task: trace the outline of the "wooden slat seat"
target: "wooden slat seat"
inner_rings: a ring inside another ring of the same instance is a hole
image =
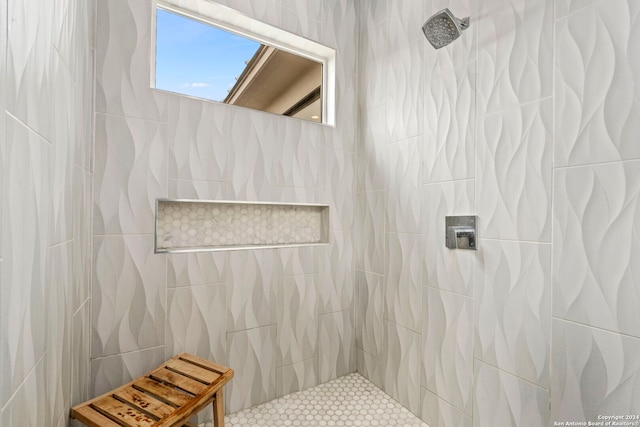
[[[233,376],[233,370],[198,357],[184,353],[173,358],[147,374],[101,396],[71,408],[71,417],[90,427],[195,427],[188,423],[188,419],[209,405],[213,403],[214,427],[224,427],[224,401],[222,388]]]

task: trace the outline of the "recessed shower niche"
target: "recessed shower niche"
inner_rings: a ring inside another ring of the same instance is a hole
[[[155,242],[155,253],[195,252],[317,245],[329,243],[329,205],[288,204],[260,202],[159,199],[156,203]]]

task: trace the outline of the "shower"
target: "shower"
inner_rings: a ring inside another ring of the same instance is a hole
[[[422,29],[427,39],[436,50],[449,44],[460,36],[461,32],[465,30],[469,27],[469,17],[462,19],[457,19],[447,7],[432,16],[423,25]]]

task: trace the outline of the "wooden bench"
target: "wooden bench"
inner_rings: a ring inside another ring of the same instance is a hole
[[[215,427],[224,427],[224,401],[222,388],[233,376],[233,370],[192,355],[183,353],[167,361],[156,369],[125,385],[103,395],[72,408],[71,417],[90,427],[163,427],[194,426],[187,422],[191,417],[212,403]]]

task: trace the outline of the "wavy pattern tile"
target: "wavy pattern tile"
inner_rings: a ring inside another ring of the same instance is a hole
[[[472,417],[463,412],[424,388],[421,388],[421,397],[422,401],[421,412],[421,419],[425,421],[431,427],[472,427]]]
[[[420,368],[420,355],[419,350],[420,335],[390,321],[385,321],[384,329],[385,335],[385,351],[383,355],[384,365],[383,390],[392,397],[416,415],[420,415],[420,377],[416,374]]]
[[[385,291],[384,318],[420,334],[421,328],[421,320],[422,304],[421,297],[422,275],[422,252],[421,235],[386,233],[385,278],[384,287]]]
[[[351,309],[353,304],[355,287],[354,233],[336,231],[332,233],[332,241],[328,250],[325,251],[324,266],[321,277],[322,283],[319,289],[319,295],[320,301],[319,310],[320,314],[324,314],[344,310]]]
[[[355,227],[355,218],[356,202],[354,196],[354,191],[356,183],[356,161],[355,156],[350,153],[326,149],[324,154],[326,161],[326,166],[324,183],[323,187],[324,191],[323,197],[331,206],[330,224],[331,230],[348,231],[353,231]]]
[[[53,90],[54,97],[53,108],[53,116],[54,120],[51,150],[51,160],[52,164],[50,180],[51,204],[49,235],[49,243],[53,244],[70,241],[73,237],[73,196],[72,192],[73,186],[73,176],[74,156],[77,133],[75,98],[75,85],[69,72],[65,67],[57,51],[52,57],[51,75],[56,84]]]
[[[384,252],[385,244],[383,231],[384,227],[385,210],[384,203],[385,198],[383,190],[374,192],[360,193],[356,194],[357,202],[356,221],[357,231],[356,235],[357,243],[356,263],[358,269],[379,274],[384,274]]]
[[[94,234],[153,234],[154,227],[155,200],[167,194],[167,175],[166,144],[164,136],[165,126],[150,121],[100,114],[96,114],[96,145],[94,191]]]
[[[278,367],[289,365],[311,359],[316,355],[318,338],[319,278],[319,274],[300,275],[283,277],[278,284],[276,304],[278,336],[277,341],[277,357],[276,362]]]
[[[170,358],[181,352],[187,352],[223,365],[228,363],[226,355],[227,346],[226,325],[226,284],[174,288],[167,292],[167,317],[165,357]]]
[[[151,21],[153,9],[146,1],[124,2],[117,0],[97,1],[97,15],[101,18],[97,20],[96,39],[96,82],[95,111],[131,117],[163,121],[167,119],[166,93],[150,90],[150,75]]]
[[[383,376],[383,363],[380,359],[369,354],[358,347],[357,352],[357,372],[362,375],[374,384],[374,385],[382,390],[384,381]]]
[[[422,179],[421,172],[421,144],[419,138],[411,138],[400,143],[390,144],[386,147],[385,183],[386,207],[386,214],[385,231],[392,232],[420,233],[421,229],[423,206],[420,195]]]
[[[89,399],[90,395],[90,383],[91,379],[90,368],[90,347],[91,327],[90,302],[86,301],[73,316],[71,326],[71,405],[75,405],[83,402]]]
[[[241,12],[260,21],[266,22],[279,27],[279,11],[283,0],[264,0],[260,2],[255,2],[251,0],[220,0],[216,3],[222,4]]]
[[[279,248],[276,252],[276,261],[278,264],[277,271],[284,276],[317,273],[323,273],[328,267],[324,259],[326,252],[330,251],[330,247],[324,246],[319,247],[305,247]]]
[[[229,365],[235,372],[233,380],[226,387],[226,413],[233,413],[274,399],[276,395],[276,361],[277,329],[276,325],[263,327],[227,334]]]
[[[153,254],[153,236],[132,236],[106,237],[94,236],[94,264],[92,294],[92,358],[101,357],[164,345],[166,310],[166,263],[164,257]]]
[[[475,66],[453,70],[438,80],[426,82],[425,90],[423,160],[423,182],[428,183],[473,178],[475,174],[476,82],[476,73]]]
[[[73,314],[82,305],[89,296],[89,287],[91,279],[91,263],[92,215],[91,207],[92,203],[92,175],[84,170],[76,164],[73,167],[73,183],[72,187],[73,201],[73,211],[72,215],[73,225],[73,272],[72,301],[71,305]]]
[[[0,420],[3,426],[15,426],[36,427],[45,426],[50,421],[46,415],[46,411],[45,370],[44,361],[40,360],[26,378],[21,386],[16,392],[11,399],[2,409]]]
[[[168,198],[179,199],[223,200],[229,200],[233,198],[230,184],[226,182],[201,181],[186,179],[170,179],[168,181]]]
[[[275,284],[279,273],[274,270],[275,264],[275,250],[260,250],[258,251],[235,251],[229,254],[229,283],[227,295],[227,313],[228,317],[227,324],[228,332],[236,331],[275,324],[276,306],[275,302],[276,294]]]
[[[355,371],[356,356],[355,351],[355,337],[353,313],[352,310],[348,310],[338,312],[320,315],[319,320],[318,363],[318,375],[319,383],[323,383],[328,381]]]
[[[384,317],[383,313],[385,302],[384,297],[383,276],[361,271],[357,271],[356,325],[356,339],[358,348],[362,349],[373,357],[378,358],[382,356],[384,345]]]
[[[484,220],[480,222],[481,237],[517,240],[551,242],[551,209],[552,155],[552,102],[547,100],[482,118],[478,126],[477,207],[479,216]]]
[[[549,410],[549,391],[526,382],[482,362],[476,361],[475,370],[475,379],[473,425],[477,427],[492,425],[499,426],[528,427],[544,427],[550,425]],[[575,418],[570,418],[565,420],[574,422]]]
[[[635,338],[560,320],[553,320],[553,373],[551,391],[552,420],[598,421],[598,415],[636,415],[640,410],[640,404],[637,397],[640,392],[640,340]]]
[[[8,21],[12,24],[4,27],[7,32],[6,69],[6,109],[23,123],[48,140],[52,139],[54,122],[53,117],[53,100],[54,78],[50,64],[54,53],[51,37],[53,29],[54,2],[45,0],[31,2],[24,0],[6,2]]]
[[[171,94],[168,98],[168,106],[167,141],[169,141],[169,177],[174,178],[207,181],[227,181],[231,173],[229,168],[234,150],[233,144],[225,135],[231,132],[230,113],[228,106]]]
[[[229,267],[228,261],[229,253],[224,253],[202,252],[198,253],[170,254],[166,255],[167,261],[167,285],[169,288],[176,287],[213,284],[227,282],[228,267]]]
[[[46,345],[45,327],[46,323],[45,296],[49,195],[49,170],[50,151],[48,143],[11,117],[7,115],[5,134],[3,171],[5,179],[5,189],[3,203],[3,286],[0,292],[0,330],[13,332],[4,335],[0,352],[0,368],[4,386],[0,388],[0,406],[4,405],[34,367],[45,351]]]
[[[317,359],[308,359],[308,360],[277,368],[276,383],[276,397],[280,397],[318,385],[317,378]]]
[[[377,106],[363,114],[359,120],[359,125],[360,133],[358,145],[357,186],[358,191],[384,190],[385,151],[385,147],[387,143],[386,129],[385,125],[386,119],[386,111],[384,106]]]
[[[386,35],[385,58],[387,97],[387,125],[390,142],[395,142],[421,134],[423,127],[423,120],[424,96],[423,87],[424,81],[421,74],[421,67],[414,64],[422,64],[426,45],[421,30],[425,2],[418,0],[404,0],[400,2],[394,2],[389,5],[388,17],[384,31]]]
[[[45,290],[46,312],[46,341],[47,349],[44,356],[46,379],[45,383],[46,393],[47,416],[57,421],[63,414],[67,416],[67,411],[70,406],[70,401],[72,389],[71,376],[72,372],[71,323],[73,310],[71,306],[72,244],[68,242],[61,245],[52,246],[48,249],[47,260],[47,285]]]
[[[323,29],[321,42],[331,47],[337,48],[337,84],[346,83],[353,86],[356,83],[352,77],[357,71],[356,67],[357,61],[357,51],[358,45],[354,31],[357,27],[357,3],[349,0],[330,0],[326,2],[315,2],[318,3],[324,3],[322,10],[322,19]],[[350,94],[344,91],[338,91],[338,93],[343,95],[338,97],[338,103],[344,105],[340,100],[342,98],[355,96],[355,90]],[[354,127],[355,123],[346,116],[343,115],[344,123]],[[355,97],[349,100],[355,105]],[[340,115],[337,115],[338,123],[340,123]],[[344,140],[347,144],[354,141]],[[297,8],[300,2],[296,1]],[[345,151],[353,151],[346,148]]]
[[[153,369],[166,361],[164,347],[157,347],[138,351],[122,354],[101,358],[95,358],[91,360],[91,396],[96,397],[122,385],[127,383]]]
[[[637,136],[640,132],[640,122],[636,119],[640,114],[640,40],[637,36],[640,26],[640,4],[623,0],[613,0],[599,3],[558,23],[556,41],[556,130],[557,134],[556,161],[559,165],[571,165],[640,158],[640,147],[637,143]]]
[[[319,19],[321,19],[321,13],[308,11],[306,5],[309,3],[300,3],[300,7],[296,8],[295,6],[291,7],[283,7],[281,10],[280,23],[281,21],[281,28],[293,33],[300,35],[308,39],[320,41],[323,27]],[[318,9],[322,9],[322,4],[318,2]]]
[[[374,107],[381,106],[383,112],[387,112],[385,103],[387,94],[386,89],[387,82],[385,65],[387,48],[387,33],[379,29],[387,27],[389,3],[382,1],[368,1],[359,3],[359,16],[360,44],[358,50],[359,79],[358,94],[360,111],[371,111]],[[380,125],[386,131],[386,125],[383,121]],[[363,115],[363,119],[368,115]]]
[[[228,167],[230,171],[233,195],[236,200],[272,200],[275,195],[276,173],[274,169],[280,155],[280,129],[277,123],[270,114],[249,112],[243,111],[230,116],[231,127],[230,132],[226,135],[226,139],[233,142],[234,154],[231,158]]]
[[[555,0],[555,9],[556,19],[560,19],[571,13],[578,11],[583,8],[590,6],[598,2],[600,0]]]
[[[552,95],[553,62],[553,0],[545,0],[534,3],[524,0],[479,0],[479,14],[482,18],[478,23],[478,107],[479,115],[502,110]]]
[[[481,240],[480,259],[478,263],[479,277],[475,292],[475,354],[478,359],[547,389],[549,385],[549,364],[551,317],[551,245]]]
[[[435,394],[469,415],[472,410],[473,366],[473,299],[464,296],[428,287],[423,287],[423,306],[426,313],[423,317],[422,352],[422,385]]]
[[[470,251],[453,251],[445,248],[445,215],[466,215],[475,213],[474,179],[454,182],[425,185],[423,193],[424,197],[424,232],[428,237],[424,243],[424,281],[430,286],[448,290],[462,294],[469,295],[473,294],[476,258],[475,254]]]
[[[283,123],[280,147],[281,153],[277,160],[276,181],[277,185],[281,186],[311,188],[320,188],[322,184],[322,173],[325,169],[325,156],[326,150],[320,149],[322,133],[312,131],[317,124],[300,121],[294,123]]]
[[[640,313],[637,309],[640,299],[637,283],[640,276],[640,267],[636,261],[640,256],[640,160],[557,170],[555,177],[555,214],[554,233],[553,312],[554,316],[605,329],[640,337]]]

